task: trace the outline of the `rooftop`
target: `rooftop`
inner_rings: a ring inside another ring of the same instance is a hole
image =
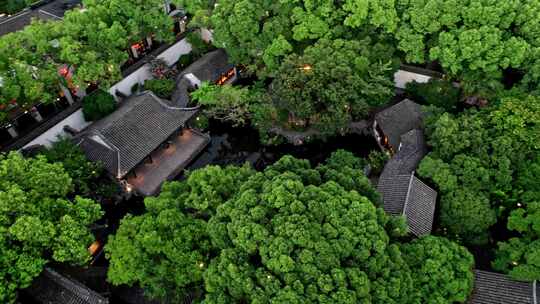
[[[144,92],[125,100],[115,112],[91,125],[78,136],[78,142],[90,160],[103,163],[105,169],[118,178],[122,178],[139,164],[179,129],[183,128],[188,120],[192,118],[198,111],[198,109],[188,109],[173,107],[150,92]]]
[[[218,81],[222,75],[226,74],[229,71],[234,68],[233,64],[229,63],[227,54],[222,48],[217,50],[213,51],[206,54],[186,68],[177,78],[176,83],[176,88],[172,95],[172,99],[175,105],[182,107],[186,107],[189,102],[189,89],[205,81],[214,82]]]
[[[49,304],[106,304],[110,302],[107,299],[96,293],[77,281],[68,277],[64,276],[50,268],[45,268],[39,277],[34,280],[31,286],[27,288],[27,292],[40,303]]]
[[[388,142],[396,151],[399,147],[400,141],[402,135],[414,129],[422,129],[423,117],[420,105],[408,99],[404,99],[404,100],[388,108],[387,108],[376,114],[375,119],[378,126],[388,138]]]
[[[80,4],[81,0],[56,0],[52,1],[41,1],[42,5],[29,8],[9,17],[0,18],[0,36],[21,30],[31,23],[32,19],[47,20],[57,20],[62,19],[66,11],[70,9],[75,5]]]
[[[415,171],[421,161],[427,153],[427,147],[423,131],[419,129],[413,129],[400,136],[397,153],[387,162],[381,175],[381,179],[388,178],[397,175],[408,175],[412,172]]]
[[[536,295],[540,295],[539,287],[535,283],[514,281],[505,275],[497,273],[479,270],[474,270],[475,278],[474,290],[468,302],[470,304],[530,304],[537,303]]]
[[[395,175],[391,177],[380,178],[377,189],[381,193],[383,201],[383,208],[389,214],[398,216],[403,215],[406,219],[411,233],[418,237],[425,235],[430,234],[432,228],[436,202],[437,192],[425,184],[412,173],[408,175]]]

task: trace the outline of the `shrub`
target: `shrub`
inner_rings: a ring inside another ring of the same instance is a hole
[[[406,92],[411,98],[424,105],[433,105],[444,109],[450,112],[456,110],[457,105],[460,101],[461,95],[460,89],[455,87],[450,81],[437,79],[432,79],[426,83],[421,83],[413,82],[406,85]]]
[[[95,121],[100,119],[110,114],[115,111],[117,107],[117,103],[113,96],[107,92],[102,90],[98,90],[93,93],[84,97],[83,100],[83,112],[84,118],[88,121]]]
[[[177,68],[180,70],[184,69],[190,65],[194,62],[194,57],[192,53],[187,53],[189,54],[185,54],[181,55],[177,63]]]
[[[212,50],[213,46],[202,39],[199,33],[195,32],[191,32],[186,35],[187,40],[191,44],[192,48],[192,53],[195,58],[199,57],[207,53]]]
[[[386,162],[388,161],[389,157],[387,153],[379,151],[371,151],[368,156],[368,162],[371,167],[373,175],[374,174],[380,174],[382,171]]]
[[[175,87],[175,81],[167,79],[152,79],[150,80],[146,80],[144,84],[145,91],[146,90],[147,90],[151,91],[161,98],[168,99],[170,98]]]

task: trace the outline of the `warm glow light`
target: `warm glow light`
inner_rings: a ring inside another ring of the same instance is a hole
[[[307,64],[303,65],[301,68],[300,66],[300,70],[307,71],[311,71],[313,69],[311,65]]]
[[[102,245],[98,242],[100,241],[96,241],[92,243],[88,249],[88,250],[91,255],[95,255],[101,246]]]

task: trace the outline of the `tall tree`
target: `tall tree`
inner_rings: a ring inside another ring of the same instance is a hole
[[[540,147],[537,140],[540,135],[540,104],[537,97],[519,94],[512,96],[515,92],[502,98],[491,106],[480,111],[470,110],[457,116],[442,114],[428,129],[429,137],[433,150],[421,163],[418,172],[422,176],[430,178],[438,187],[441,193],[441,223],[451,237],[463,238],[466,242],[479,244],[488,242],[489,228],[499,219],[504,220],[508,213],[517,208],[517,202],[524,203],[522,193],[528,190],[528,184],[521,181],[527,175],[529,160],[536,159]]]
[[[90,200],[77,196],[72,202],[65,198],[73,189],[72,180],[60,164],[50,164],[41,156],[34,159],[25,159],[17,153],[13,152],[6,156],[0,156],[0,300],[4,303],[14,303],[17,289],[28,287],[34,278],[39,275],[46,263],[52,261],[82,264],[88,261],[90,257],[88,249],[94,238],[87,227],[103,216],[99,205]]]
[[[383,33],[395,31],[397,24],[397,15],[392,0],[343,1],[339,2],[325,0],[316,3],[309,1],[270,1],[266,0],[248,1],[218,0],[210,19],[214,34],[214,43],[219,47],[225,48],[230,55],[234,62],[247,65],[251,70],[256,71],[260,74],[273,74],[279,66],[280,61],[287,55],[291,53],[300,53],[306,46],[323,37],[332,39],[339,38],[350,39],[354,37],[365,38],[367,33],[372,34],[374,40],[385,37]]]
[[[253,173],[249,167],[222,167],[208,166],[202,169],[191,172],[186,181],[165,184],[159,196],[144,199],[147,212],[140,216],[128,216],[123,219],[116,235],[110,237],[106,248],[107,256],[110,261],[108,280],[116,285],[137,283],[144,288],[146,295],[151,298],[168,299],[178,303],[188,293],[200,289],[203,280],[202,275],[208,266],[212,251],[210,239],[206,231],[207,221],[220,205],[235,194],[240,185]]]
[[[502,2],[493,0],[468,0],[464,1],[448,0],[398,0],[396,6],[400,16],[400,23],[396,34],[399,49],[403,51],[408,62],[421,63],[436,59],[449,74],[463,80],[468,84],[473,84],[468,90],[482,86],[490,86],[499,81],[505,69],[512,68],[522,70],[527,74],[524,83],[538,83],[538,52],[539,42],[535,34],[538,30],[539,17],[538,12],[538,1],[520,1],[514,0]]]
[[[306,48],[302,56],[293,54],[286,57],[277,74],[268,92],[274,112],[273,117],[265,117],[264,119],[274,121],[278,125],[282,125],[289,129],[313,127],[325,135],[333,135],[347,131],[350,122],[364,119],[372,108],[386,103],[393,93],[392,75],[396,68],[387,52],[381,52],[385,47],[368,39],[360,41],[356,40],[329,39],[323,38],[312,46]],[[264,122],[259,125],[264,126]]]
[[[469,295],[473,288],[473,274],[472,269],[474,265],[474,260],[472,255],[468,252],[466,248],[458,245],[444,238],[433,236],[426,236],[403,245],[402,249],[404,257],[411,269],[414,285],[414,292],[417,303],[465,303]]]

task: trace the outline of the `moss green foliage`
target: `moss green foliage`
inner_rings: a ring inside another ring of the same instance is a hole
[[[316,4],[310,1],[299,1],[275,2],[260,0],[222,0],[214,9],[210,18],[210,22],[214,31],[214,42],[216,46],[225,48],[234,62],[246,65],[248,69],[260,75],[275,73],[284,57],[293,53],[300,55],[305,48],[322,38],[355,40],[369,37],[375,41],[385,41],[396,28],[398,20],[393,0],[374,0],[367,2],[322,0]],[[390,55],[394,52],[390,49],[381,50],[380,54]]]
[[[0,156],[0,303],[14,303],[17,290],[28,287],[34,278],[38,276],[46,263],[50,261],[83,264],[91,258],[87,249],[94,239],[87,227],[103,216],[99,205],[91,200],[77,196],[72,201],[65,198],[73,189],[73,181],[60,163],[51,164],[42,156],[32,159],[26,159],[17,153],[13,152],[7,155]]]
[[[0,1],[0,13],[10,14],[14,14],[22,10],[30,5],[35,2],[38,2],[35,0],[4,0]]]
[[[396,35],[399,49],[404,51],[408,62],[422,63],[436,59],[448,73],[461,79],[488,87],[496,83],[499,87],[503,71],[509,67],[525,71],[524,85],[538,85],[539,40],[537,39],[539,30],[539,13],[540,7],[537,1],[527,0],[523,1],[513,0],[501,2],[494,0],[468,0],[464,1],[446,0],[398,0],[396,6],[401,19]]]
[[[451,81],[432,78],[428,83],[422,83],[412,82],[407,84],[406,89],[406,94],[410,96],[414,100],[419,103],[425,105],[430,105],[442,108],[446,111],[456,112],[457,106],[461,98],[461,93],[460,89],[455,87]]]
[[[366,118],[372,108],[386,103],[393,93],[393,84],[391,80],[393,69],[391,58],[383,56],[370,45],[374,42],[368,39],[362,41],[321,39],[312,46],[306,48],[302,56],[294,54],[286,56],[278,70],[277,74],[268,91],[268,97],[262,100],[271,103],[267,106],[271,109],[261,118],[287,129],[293,129],[301,131],[313,128],[318,131],[318,137],[326,137],[347,132],[350,121],[356,121]],[[258,129],[262,132],[268,132],[267,125],[259,121]]]
[[[530,170],[538,155],[538,140],[540,133],[540,103],[537,97],[509,94],[498,102],[487,108],[480,111],[470,110],[456,116],[447,113],[443,114],[428,128],[429,142],[434,150],[421,162],[418,172],[421,176],[431,179],[438,187],[440,194],[441,224],[449,236],[461,238],[467,243],[478,244],[486,244],[489,240],[489,228],[499,220],[504,221],[507,215],[521,205],[538,201],[537,193],[530,191],[531,183]],[[508,222],[510,230],[516,228]]]
[[[389,155],[385,152],[379,151],[371,151],[368,156],[368,162],[371,167],[372,173],[376,175],[381,173],[383,170],[386,163],[389,159]]]
[[[91,94],[84,97],[83,100],[83,112],[84,118],[88,121],[96,121],[100,119],[105,117],[115,111],[117,107],[117,103],[113,96],[107,92],[102,90],[97,90]]]
[[[216,208],[234,195],[239,187],[253,172],[249,167],[223,167],[208,166],[203,169],[191,172],[185,182],[173,182],[164,185],[161,194],[157,197],[145,198],[146,214],[139,216],[128,216],[124,218],[115,236],[111,236],[106,247],[107,256],[110,261],[108,280],[114,284],[130,284],[137,283],[144,288],[147,296],[154,298],[168,299],[178,303],[185,293],[200,290],[203,274],[208,267],[212,247],[206,229],[208,218],[216,212]]]
[[[193,57],[198,58],[212,50],[213,48],[212,44],[209,43],[203,40],[200,34],[196,32],[191,32],[186,35],[186,37],[192,48],[191,53]]]
[[[6,106],[14,101],[20,106],[29,107],[38,102],[55,102],[59,91],[59,83],[69,82],[72,89],[84,90],[90,83],[97,84],[103,88],[108,88],[122,77],[120,68],[128,59],[127,50],[132,43],[152,34],[156,41],[174,42],[173,19],[163,12],[163,0],[133,1],[126,0],[112,1],[84,1],[85,11],[70,10],[61,21],[37,21],[22,30],[0,37],[0,75],[3,79],[3,84],[0,88],[0,111],[7,111]],[[70,81],[66,81],[58,76],[58,69],[64,65],[73,69]]]
[[[162,98],[166,99],[170,99],[173,92],[176,84],[174,80],[168,79],[149,79],[144,82],[144,89],[147,90],[151,91],[159,97]]]
[[[254,102],[252,96],[251,91],[247,88],[237,87],[230,85],[213,85],[205,82],[195,91],[191,94],[191,98],[203,107],[204,112],[206,116],[222,121],[231,123],[234,126],[241,126],[246,124],[250,117],[250,104]]]
[[[468,252],[466,248],[458,245],[444,238],[433,236],[426,236],[403,245],[402,250],[405,259],[409,265],[412,272],[415,297],[421,303],[465,303],[469,294],[473,287],[473,276],[472,269],[474,265],[474,260],[472,255]]]
[[[51,148],[47,149],[43,153],[49,163],[60,163],[71,178],[73,185],[73,193],[80,196],[88,197],[100,202],[111,201],[118,192],[118,187],[116,183],[109,179],[101,164],[92,162],[87,159],[80,147],[74,144],[73,141],[67,138],[61,138],[53,144]]]
[[[418,263],[412,255],[419,254],[431,259],[433,264],[445,266],[440,272],[428,268],[433,274],[442,275],[443,270],[453,274],[430,283],[430,289],[439,284],[446,290],[440,293],[441,298],[455,299],[471,291],[464,278],[471,275],[469,261],[464,249],[448,241],[435,239],[433,252],[421,251],[424,242],[414,243],[404,249],[410,256],[405,255],[395,238],[406,234],[403,218],[391,218],[375,205],[380,199],[360,170],[365,162],[344,151],[337,151],[323,164],[313,169],[308,161],[286,156],[260,173],[246,167],[219,167],[211,166],[191,172],[185,181],[168,183],[158,197],[145,199],[147,213],[140,216],[129,216],[123,219],[119,230],[106,247],[107,255],[110,259],[109,280],[114,284],[130,284],[139,283],[150,297],[178,302],[186,292],[193,292],[206,303],[421,303],[425,293],[413,292],[415,277],[423,282],[429,281],[420,271],[415,272],[410,269]],[[429,289],[420,284],[418,288]]]
[[[194,62],[194,55],[191,53],[187,53],[189,54],[184,54],[180,56],[178,61],[177,63],[177,67],[180,71],[186,68]]]

